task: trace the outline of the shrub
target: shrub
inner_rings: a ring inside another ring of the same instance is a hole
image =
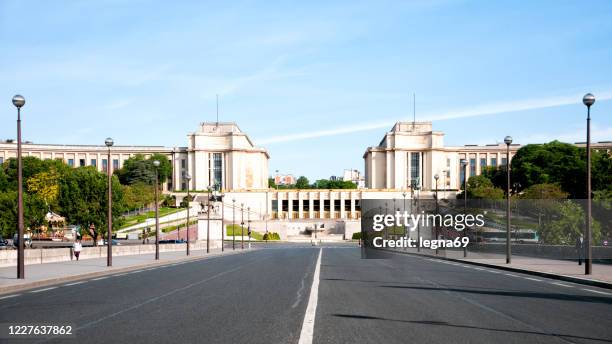
[[[353,233],[352,238],[354,240],[360,240],[361,238],[361,232],[355,232],[357,233]]]

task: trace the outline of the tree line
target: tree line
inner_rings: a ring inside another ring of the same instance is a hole
[[[521,147],[511,161],[511,173],[510,192],[512,207],[517,213],[536,219],[535,226],[542,242],[550,244],[558,244],[573,245],[584,229],[586,189],[586,148],[556,141],[544,144],[532,144]],[[591,169],[592,187],[593,242],[597,245],[612,238],[612,157],[605,151],[592,150],[592,165]],[[500,200],[506,197],[507,181],[507,166],[488,167],[481,175],[470,177],[467,181],[467,198],[471,200]],[[462,192],[456,197],[460,199],[464,197],[464,185],[461,185]]]
[[[24,224],[27,229],[36,229],[45,224],[45,215],[49,210],[66,217],[66,222],[81,228],[81,234],[87,233],[95,239],[106,234],[108,203],[108,182],[106,173],[98,171],[94,166],[72,168],[60,160],[41,160],[35,157],[23,157]],[[155,170],[153,164],[154,159],[161,162],[158,170],[160,185],[171,175],[172,167],[166,156],[157,153],[147,158],[140,154],[126,160],[123,167],[115,171],[111,179],[113,204],[112,209],[113,228],[119,228],[122,221],[121,215],[126,211],[150,205],[154,202]],[[17,230],[17,159],[11,158],[0,165],[0,234],[4,237],[12,237]]]

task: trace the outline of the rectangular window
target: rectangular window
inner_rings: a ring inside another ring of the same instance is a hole
[[[80,167],[84,167],[86,163],[85,164],[85,159],[79,159],[79,165]]]
[[[3,164],[4,160],[4,158],[2,157],[0,157],[0,164]]]
[[[411,173],[410,171],[411,183],[414,185],[420,186],[420,153],[418,152],[411,152]]]
[[[119,168],[119,160],[117,159],[113,159],[113,170],[118,170]]]
[[[476,172],[476,159],[474,158],[470,158],[470,177],[473,176],[475,176]]]
[[[464,167],[460,166],[460,187],[463,187],[463,185],[465,181],[465,173],[466,169]]]
[[[507,162],[507,158],[503,157],[501,161],[501,165],[504,166],[506,166]]]
[[[106,159],[102,159],[102,169],[103,171],[107,171],[108,167],[108,160]]]
[[[480,159],[480,163],[481,173],[482,173],[486,170],[487,166],[487,160],[486,158],[482,158]]]
[[[497,159],[496,157],[492,157],[491,160],[491,166],[493,167],[497,167]]]
[[[91,159],[90,164],[92,166],[97,167],[97,159]]]
[[[74,159],[68,159],[68,164],[70,167],[74,167]]]
[[[214,181],[213,179],[214,184],[219,186],[220,188],[222,185],[222,154],[220,153],[213,153],[213,175]]]
[[[184,169],[186,168],[186,159],[182,159],[181,162],[181,168]]]

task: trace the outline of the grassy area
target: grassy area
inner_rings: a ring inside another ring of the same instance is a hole
[[[227,236],[241,236],[242,234],[242,230],[240,225],[227,225],[226,228],[226,232]],[[251,233],[251,238],[255,239],[256,240],[263,240],[263,234],[260,233],[252,230]],[[243,232],[245,237],[248,236],[248,230],[245,226]]]
[[[143,214],[126,217],[124,218],[124,222],[120,229],[126,228],[132,226],[142,223],[144,223],[147,219],[155,217],[155,211],[150,211]],[[163,207],[159,209],[159,215],[160,217],[168,215],[178,212],[185,209],[181,208],[175,208]]]
[[[184,222],[178,225],[175,225],[162,228],[161,230],[163,233],[167,233],[175,230],[178,228],[182,228],[186,227],[185,223]],[[197,224],[198,221],[196,220],[192,220],[194,221],[190,221],[190,225]]]

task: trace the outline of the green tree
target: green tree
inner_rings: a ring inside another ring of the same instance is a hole
[[[309,180],[304,176],[300,176],[297,180],[295,186],[298,189],[307,189],[310,187]]]
[[[154,186],[143,183],[136,183],[132,185],[123,185],[124,198],[125,206],[126,210],[131,210],[136,209],[150,205],[154,203],[154,194],[155,190]]]
[[[574,245],[578,237],[583,233],[585,218],[583,209],[580,205],[570,200],[566,200],[559,203],[555,210],[555,214],[552,221],[544,223],[539,230],[541,239],[545,244],[560,245]],[[600,243],[601,238],[600,226],[597,221],[593,221],[592,226],[592,240],[594,244]]]
[[[60,191],[59,204],[62,209],[64,215],[69,223],[78,225],[87,230],[93,224],[95,228],[91,234],[95,242],[99,235],[105,235],[107,226],[107,201],[108,199],[107,178],[106,174],[99,172],[92,166],[74,169],[65,175],[60,184]],[[113,228],[118,228],[120,225],[120,216],[124,209],[123,191],[117,177],[113,175],[112,182],[113,194],[112,192],[113,202],[112,214],[113,222]]]
[[[147,160],[143,154],[138,154],[124,161],[123,167],[115,172],[122,184],[129,185],[140,183],[151,185],[155,184],[155,167],[153,163],[156,160],[160,162],[160,166],[157,169],[158,173],[159,183],[165,182],[171,175],[172,171],[172,167],[170,162],[166,156],[162,154],[153,154]]]

